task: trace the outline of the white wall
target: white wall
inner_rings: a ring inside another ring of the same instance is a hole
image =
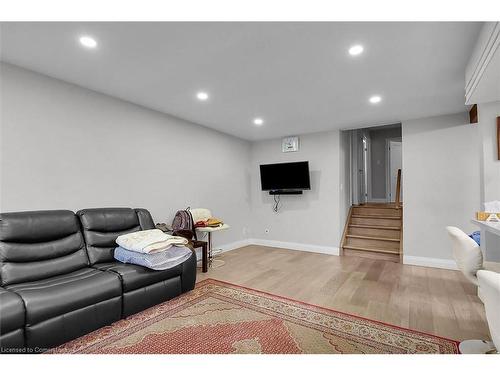
[[[340,223],[340,195],[339,190],[340,172],[339,143],[340,131],[333,131],[300,136],[300,152],[281,153],[281,139],[262,141],[252,143],[251,157],[252,230],[251,237],[263,240],[269,245],[276,244],[286,241],[291,248],[295,244],[303,244],[302,248],[308,248],[329,253],[337,253],[340,240],[340,233],[344,223]],[[266,192],[261,191],[259,165],[263,164],[285,162],[292,161],[309,161],[311,184],[311,191],[304,191],[304,195],[281,195],[281,208],[277,214],[273,210],[273,197]]]
[[[420,257],[438,259],[434,265],[453,266],[450,244],[445,229],[449,225],[456,226],[467,232],[478,230],[469,222],[480,207],[480,159],[479,134],[477,126],[469,125],[466,113],[456,114],[402,122],[403,148],[404,235],[403,251],[406,263],[418,263]]]
[[[245,238],[244,229],[249,223],[250,202],[248,169],[251,145],[245,141],[123,101],[6,64],[1,64],[1,169],[0,211],[9,211],[65,208],[74,210],[90,207],[119,206],[148,208],[156,221],[170,222],[175,211],[190,206],[208,207],[233,226],[230,230],[216,234],[213,242],[226,244]]]
[[[350,207],[352,203],[351,188],[351,146],[350,148],[351,140],[351,131],[340,131],[339,148],[339,156],[340,160],[339,164],[340,168],[339,181],[339,214],[340,234],[342,234]]]

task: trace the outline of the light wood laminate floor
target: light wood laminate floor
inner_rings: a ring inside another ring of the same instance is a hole
[[[477,296],[475,287],[471,284],[457,271],[404,265],[396,263],[357,257],[342,257],[306,252],[257,246],[249,246],[224,253],[216,258],[226,261],[222,267],[209,269],[208,273],[198,272],[198,281],[208,278],[213,278],[333,309],[392,324],[458,340],[471,339],[489,339],[489,335],[483,305]]]

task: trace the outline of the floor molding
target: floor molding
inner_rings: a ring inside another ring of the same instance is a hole
[[[216,246],[214,244],[214,249],[216,248],[222,250],[222,252],[225,252],[241,248],[242,247],[248,246],[253,244],[249,239],[246,239],[238,241],[222,245]]]
[[[422,257],[403,255],[403,264],[428,267],[445,269],[456,270],[458,269],[455,261],[450,259],[449,259]]]
[[[259,239],[246,239],[222,245],[214,246],[214,248],[222,249],[222,252],[230,251],[251,245],[254,245],[293,250],[326,254],[331,255],[339,255],[339,247],[333,247],[299,243]],[[458,269],[454,260],[448,259],[412,256],[404,255],[403,258],[403,264],[410,265],[454,270]]]
[[[299,243],[287,242],[270,240],[262,239],[247,239],[223,245],[218,246],[216,247],[222,249],[222,252],[230,251],[236,249],[246,246],[253,245],[265,246],[269,247],[280,248],[291,250],[295,250],[309,252],[319,253],[331,255],[339,255],[339,247],[333,247]]]

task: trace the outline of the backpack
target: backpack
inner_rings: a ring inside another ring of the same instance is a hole
[[[190,240],[194,237],[195,241],[197,238],[192,215],[190,211],[190,207],[188,207],[184,210],[177,211],[174,217],[172,224],[173,235],[180,236],[184,237]]]

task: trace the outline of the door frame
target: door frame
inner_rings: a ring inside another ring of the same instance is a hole
[[[386,202],[389,203],[391,202],[391,194],[390,196],[391,188],[390,173],[391,169],[390,162],[390,143],[393,142],[397,142],[401,143],[401,147],[403,147],[402,137],[397,137],[393,138],[387,138],[386,141],[386,172],[385,170],[386,177]]]
[[[363,132],[362,137],[366,142],[366,150],[363,150],[365,162],[364,166],[365,190],[365,195],[366,203],[371,202],[373,198],[372,197],[372,184],[371,161],[371,138],[368,132]]]

